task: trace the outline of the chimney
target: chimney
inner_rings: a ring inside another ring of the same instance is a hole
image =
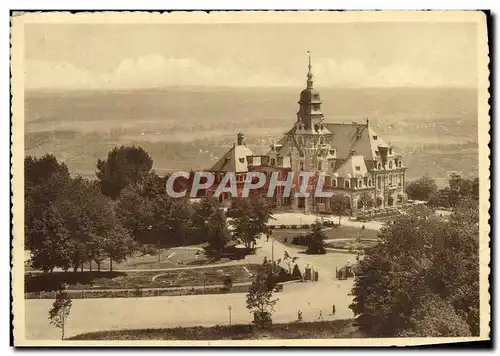
[[[244,134],[242,133],[238,133],[237,138],[237,145],[240,146],[245,144],[244,138]]]

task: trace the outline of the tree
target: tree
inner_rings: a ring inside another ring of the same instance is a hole
[[[312,225],[312,233],[307,238],[307,243],[308,247],[306,251],[307,254],[326,254],[326,249],[324,241],[326,237],[325,233],[322,230],[322,226],[320,222],[317,222]]]
[[[339,218],[339,226],[341,223],[341,217],[349,215],[351,210],[350,198],[346,196],[340,195],[333,195],[330,199],[330,206],[333,214],[338,216]]]
[[[25,164],[24,168],[25,172],[25,212],[26,222],[25,227],[26,247],[31,250],[39,248],[43,241],[46,235],[40,233],[39,226],[45,224],[43,220],[49,207],[52,205],[62,192],[70,178],[67,166],[63,163],[59,163],[54,155],[48,154],[39,158],[28,156],[25,159]]]
[[[464,202],[459,205],[463,211],[456,209],[448,221],[440,218],[427,208],[421,207],[410,210],[405,214],[396,217],[393,223],[387,223],[380,231],[381,244],[366,249],[364,259],[359,261],[359,269],[352,292],[354,299],[350,307],[356,316],[356,321],[360,328],[367,336],[380,337],[392,337],[417,330],[423,330],[415,326],[424,320],[426,324],[439,322],[438,318],[423,315],[416,306],[427,307],[430,299],[435,303],[445,303],[453,308],[456,314],[465,320],[472,335],[479,335],[479,230],[475,219],[478,215],[477,206]],[[428,326],[429,330],[443,329],[436,323],[434,329]],[[452,317],[454,323],[459,319]]]
[[[272,323],[272,319],[271,316],[278,299],[273,299],[273,292],[275,285],[273,282],[272,267],[270,264],[262,264],[259,268],[255,278],[250,287],[246,297],[247,309],[249,309],[254,316],[254,321],[257,325],[262,326]]]
[[[131,235],[129,234],[128,230],[117,224],[115,228],[108,231],[106,235],[102,238],[100,247],[106,257],[109,258],[110,264],[109,269],[111,273],[113,270],[113,262],[120,262],[124,260],[134,252],[136,248],[135,242]]]
[[[272,211],[271,207],[268,201],[261,197],[251,197],[247,198],[238,198],[232,199],[230,207],[227,212],[227,216],[232,219],[231,222],[234,228],[234,236],[244,241],[245,245],[249,248],[254,246],[255,241],[259,234],[266,233],[268,232],[267,223],[271,217]]]
[[[220,208],[220,204],[217,199],[210,197],[204,197],[198,202],[193,205],[192,213],[191,222],[193,229],[193,243],[200,243],[206,241],[206,234],[208,230],[209,225],[208,224],[209,218]]]
[[[364,193],[361,193],[358,199],[358,204],[362,205],[363,210],[367,208],[369,208],[373,207],[375,202],[373,196],[370,194],[366,192],[362,192]]]
[[[66,291],[60,291],[56,294],[56,298],[53,304],[51,309],[49,311],[49,315],[48,319],[51,324],[61,329],[61,340],[64,340],[65,328],[66,321],[71,311],[72,303],[71,299],[69,295]]]
[[[411,182],[407,184],[406,191],[409,199],[416,200],[424,201],[428,201],[431,197],[433,195],[438,191],[438,187],[434,179],[427,176],[424,176],[419,179]]]
[[[207,240],[209,247],[208,251],[216,257],[219,258],[226,243],[229,241],[230,237],[227,227],[227,220],[223,210],[221,209],[216,209],[208,219]]]
[[[129,186],[122,190],[115,209],[123,227],[127,228],[135,239],[139,244],[156,243],[152,236],[158,229],[158,221],[162,222],[163,216],[158,216],[159,204],[164,203],[164,196],[158,196],[153,200],[141,195],[137,187]]]
[[[435,207],[454,208],[461,200],[469,198],[475,200],[479,200],[479,180],[477,177],[473,179],[463,179],[459,174],[451,174],[449,181],[449,186],[434,193],[428,201],[429,206]]]
[[[410,320],[410,324],[409,328],[403,331],[399,336],[408,337],[462,337],[471,336],[471,332],[469,326],[462,316],[460,316],[450,303],[449,303],[437,296],[433,295],[423,301],[416,308]]]
[[[30,250],[31,254],[31,264],[33,268],[42,270],[45,272],[51,271],[56,267],[60,267],[67,271],[72,264],[72,254],[73,246],[69,231],[66,229],[64,220],[60,212],[54,205],[50,205],[43,213],[43,215],[31,222],[31,231],[32,235],[37,237],[31,244]]]
[[[130,146],[122,146],[119,148],[116,147],[109,152],[106,160],[98,160],[97,165],[98,170],[96,175],[99,180],[103,194],[113,199],[117,199],[124,188],[132,184],[142,184],[152,169],[153,161],[148,153],[142,147]]]

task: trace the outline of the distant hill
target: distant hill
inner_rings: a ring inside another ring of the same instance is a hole
[[[281,135],[295,122],[300,89],[278,88],[240,88],[169,88],[127,91],[79,91],[27,92],[25,96],[25,140],[26,154],[37,155],[51,152],[67,163],[72,173],[94,176],[96,159],[105,157],[112,147],[123,144],[139,144],[151,153],[158,171],[207,167],[231,145],[239,131],[244,132],[249,146],[257,152],[265,152],[271,140]],[[392,142],[405,157],[405,161],[409,167],[408,176],[413,179],[425,173],[445,179],[447,171],[458,170],[468,174],[476,174],[478,168],[477,147],[477,92],[471,89],[439,88],[431,89],[413,88],[320,89],[326,122],[365,121],[368,117],[372,125],[385,140]]]

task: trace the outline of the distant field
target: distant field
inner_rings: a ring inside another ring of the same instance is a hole
[[[119,92],[27,92],[25,99],[25,146],[27,155],[42,155],[50,151],[66,163],[72,173],[95,179],[95,166],[97,159],[104,158],[109,150],[118,145],[141,145],[150,153],[154,161],[154,168],[161,174],[174,170],[204,168],[211,166],[235,141],[237,132],[244,132],[249,146],[256,153],[265,153],[272,139],[278,139],[294,122],[298,95],[301,89],[217,89],[172,89]],[[478,164],[477,149],[477,97],[475,91],[458,89],[324,89],[321,93],[326,121],[364,121],[369,118],[374,128],[386,141],[390,141],[404,157],[408,170],[409,180],[419,177],[425,173],[445,180],[448,171],[462,171],[465,175],[477,173]]]

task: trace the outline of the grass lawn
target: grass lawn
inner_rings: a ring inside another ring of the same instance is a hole
[[[355,239],[359,237],[361,232],[361,239],[376,239],[378,232],[373,230],[362,230],[361,228],[345,226],[340,226],[335,228],[326,228],[324,232],[326,236],[326,239]],[[285,244],[293,246],[291,243],[294,236],[303,236],[311,233],[310,229],[277,229],[273,231],[273,238]]]
[[[25,276],[25,292],[34,292],[59,290],[64,283],[68,285],[68,289],[73,290],[112,289],[155,288],[180,287],[190,287],[203,285],[205,280],[206,286],[223,284],[224,278],[228,275],[232,277],[233,283],[248,282],[252,281],[253,277],[243,268],[245,266],[226,266],[174,271],[164,272],[155,272],[151,271],[139,272],[109,272],[105,271],[99,272],[56,272],[43,274],[41,273],[27,273]],[[251,273],[256,271],[257,265],[250,264],[246,266]],[[156,275],[157,277],[153,282],[153,279]]]
[[[214,260],[204,255],[202,250],[197,258],[196,253],[197,246],[186,246],[186,248],[179,247],[181,248],[162,249],[160,255],[160,261],[158,261],[158,255],[143,255],[137,254],[120,263],[113,262],[113,270],[153,269],[170,268],[197,265],[214,265],[232,261],[227,258],[222,258],[219,260]],[[100,270],[105,271],[109,270],[109,261],[107,259],[101,262]],[[84,266],[84,269],[89,269],[92,267],[92,271],[97,271],[97,264],[93,262],[91,267],[87,262]],[[25,262],[25,271],[32,271],[33,269]]]
[[[357,241],[354,239],[350,240],[346,240],[330,241],[326,243],[326,246],[332,248],[349,250],[352,249],[358,249],[359,247]],[[374,246],[379,242],[375,240],[371,240],[361,239],[360,242],[361,248],[368,248]]]
[[[186,248],[182,248],[162,249],[160,255],[160,261],[158,261],[158,254],[140,256],[142,255],[135,255],[120,263],[113,263],[113,269],[117,270],[140,269],[153,269],[177,267],[196,265],[218,264],[230,261],[229,259],[225,258],[218,260],[214,260],[204,255],[202,250],[197,258],[196,255],[196,248],[199,246],[186,246]],[[106,260],[101,263],[101,270],[109,270],[109,261]],[[93,270],[97,270],[97,265],[93,262],[92,267]],[[86,264],[84,268],[88,269],[90,265]]]
[[[353,320],[334,320],[332,321],[307,322],[280,324],[275,324],[266,328],[259,328],[252,324],[244,324],[228,326],[174,328],[160,329],[127,330],[119,331],[107,331],[88,333],[77,335],[68,340],[244,340],[251,339],[255,340],[270,339],[321,339],[344,338],[358,338],[363,336],[353,324]]]

